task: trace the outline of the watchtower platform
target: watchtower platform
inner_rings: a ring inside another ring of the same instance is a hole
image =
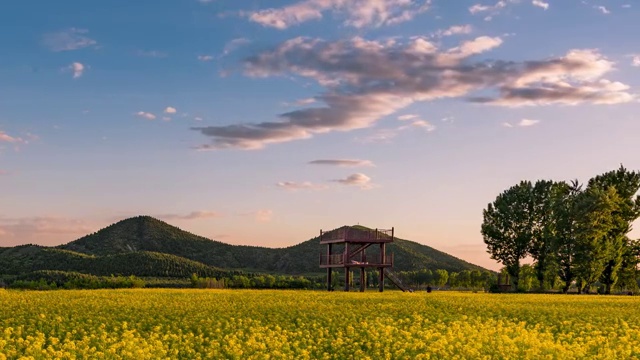
[[[394,242],[394,228],[388,229],[370,229],[358,226],[344,226],[327,232],[320,231],[320,244],[327,244],[327,250],[325,254],[320,254],[319,260],[320,268],[327,268],[327,289],[331,290],[332,270],[336,268],[343,268],[345,272],[345,291],[349,291],[350,277],[351,268],[360,268],[360,291],[365,292],[366,269],[377,268],[379,272],[379,291],[382,292],[384,288],[384,276],[393,265],[393,254],[387,255],[386,250],[386,244]],[[373,246],[379,247],[379,254],[367,255],[366,250]],[[340,250],[335,252],[337,246]]]

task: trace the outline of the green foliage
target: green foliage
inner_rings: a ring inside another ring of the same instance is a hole
[[[640,196],[636,195],[640,189],[640,172],[630,172],[621,165],[617,170],[611,171],[593,178],[589,182],[589,187],[599,189],[603,191],[615,191],[617,198],[616,202],[617,208],[612,214],[612,224],[606,236],[607,256],[606,266],[603,272],[600,280],[605,284],[606,288],[605,292],[610,293],[611,288],[615,285],[618,280],[618,273],[622,265],[625,251],[626,241],[626,235],[631,229],[631,223],[640,216]]]
[[[18,289],[41,290],[68,289],[92,289],[109,288],[113,289],[118,288],[141,288],[145,287],[145,281],[134,276],[106,276],[102,277],[74,272],[54,271],[47,270],[45,271],[37,271],[22,275],[10,284],[10,288]]]
[[[631,229],[631,225],[640,215],[640,172],[632,172],[622,167],[590,179],[584,190],[577,180],[570,183],[546,181],[538,181],[533,185],[527,181],[523,181],[504,192],[485,210],[482,232],[492,257],[505,265],[505,269],[513,278],[516,289],[527,290],[537,287],[544,289],[554,288],[562,281],[563,292],[567,292],[575,280],[578,292],[589,292],[594,289],[607,294],[620,282],[620,287],[637,290],[638,265],[640,261],[640,249],[627,236]],[[529,254],[534,260],[532,269],[528,266],[520,268],[520,259]],[[467,281],[464,273],[458,274],[459,282]]]
[[[502,263],[513,278],[515,287],[517,288],[520,268],[520,261],[526,257],[531,247],[531,241],[533,237],[534,208],[532,199],[533,187],[530,181],[522,181],[517,185],[513,186],[499,195],[494,202],[489,204],[483,212],[484,219],[481,229],[484,241],[492,258]]]

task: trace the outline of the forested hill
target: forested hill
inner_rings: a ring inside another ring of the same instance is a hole
[[[296,245],[285,248],[272,248],[232,245],[198,236],[148,216],[139,216],[120,221],[101,230],[64,245],[53,248],[29,245],[12,248],[0,248],[0,274],[16,275],[27,272],[43,270],[73,271],[97,275],[115,274],[145,276],[170,276],[179,277],[195,273],[205,276],[215,276],[227,274],[234,270],[253,272],[264,272],[295,275],[302,274],[318,274],[322,272],[318,265],[318,254],[325,251],[316,237]],[[424,245],[407,240],[398,239],[388,246],[388,253],[394,253],[394,270],[407,271],[423,269],[443,269],[448,271],[481,270],[485,269]]]

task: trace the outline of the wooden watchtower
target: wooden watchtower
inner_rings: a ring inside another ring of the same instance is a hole
[[[345,272],[345,291],[349,291],[350,273],[352,268],[360,268],[360,291],[365,292],[366,275],[365,268],[377,268],[379,272],[379,291],[382,292],[384,288],[384,276],[389,274],[387,268],[393,267],[393,254],[389,255],[386,252],[386,244],[394,241],[394,228],[386,230],[351,226],[345,226],[326,232],[320,231],[320,244],[327,244],[326,254],[320,254],[320,268],[327,268],[327,290],[331,291],[332,271],[336,268],[343,268]],[[366,250],[375,245],[379,246],[379,253],[367,256]]]

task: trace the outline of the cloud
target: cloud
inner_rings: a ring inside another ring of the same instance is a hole
[[[405,114],[407,115],[402,115],[397,117],[397,119],[403,121],[415,119],[419,117],[417,114]]]
[[[633,55],[632,57],[632,61],[631,65],[635,67],[640,67],[640,55]]]
[[[11,136],[5,132],[1,131],[0,132],[0,142],[17,143],[23,143],[27,142],[23,139],[19,137]]]
[[[155,50],[139,50],[135,53],[139,56],[146,57],[161,58],[165,58],[169,56],[166,52],[163,52]]]
[[[308,181],[304,182],[282,181],[276,184],[276,186],[284,189],[293,191],[302,190],[321,190],[327,188],[325,185],[313,183]]]
[[[298,106],[304,105],[308,105],[316,102],[316,99],[314,98],[303,98],[305,99],[300,99],[296,101],[296,105],[300,105]]]
[[[2,176],[9,175],[10,173],[9,171],[0,169],[0,176]]]
[[[500,0],[493,4],[494,5],[475,4],[468,8],[469,12],[474,15],[484,15],[484,21],[491,21],[495,16],[499,15],[504,11],[511,5],[518,4],[522,1],[518,0]],[[534,2],[538,2],[540,0],[534,0]]]
[[[264,26],[282,30],[312,20],[319,20],[323,18],[323,13],[329,11],[336,15],[345,16],[344,25],[359,28],[370,26],[377,27],[385,25],[391,25],[411,20],[417,15],[428,10],[432,0],[421,1],[415,0],[310,0],[305,0],[280,8],[272,8],[246,13],[250,21],[258,23]]]
[[[456,26],[452,26],[447,29],[443,30],[439,30],[436,34],[438,36],[449,36],[463,34],[470,34],[473,30],[472,26],[470,25],[454,25]]]
[[[492,5],[475,4],[468,8],[470,13],[475,15],[476,14],[487,12],[497,13],[508,5],[508,1],[499,1]]]
[[[539,7],[545,10],[547,10],[549,7],[549,3],[545,2],[541,0],[532,0],[532,4],[537,7]]]
[[[606,15],[611,13],[610,9],[609,11],[605,6],[595,6],[595,8],[601,12],[601,13]]]
[[[317,105],[280,114],[277,120],[254,123],[244,123],[190,128],[209,138],[212,142],[196,147],[201,150],[236,149],[261,149],[268,145],[303,139],[334,131],[347,131],[371,127],[381,118],[392,114],[414,103],[447,98],[458,98],[480,104],[514,107],[537,105],[615,104],[633,101],[636,97],[625,84],[608,80],[604,76],[613,70],[614,63],[594,49],[572,49],[564,56],[532,61],[474,60],[473,57],[501,46],[503,40],[498,37],[481,36],[461,43],[454,47],[442,49],[422,38],[370,41],[359,37],[331,42],[319,39],[300,37],[286,41],[273,49],[261,52],[246,59],[244,71],[247,76],[259,78],[281,76],[314,80],[325,90],[315,97]],[[383,130],[385,138],[394,137],[393,131]],[[485,96],[477,96],[481,91]]]
[[[222,56],[225,56],[236,50],[243,45],[251,43],[251,40],[250,40],[246,38],[235,38],[237,39],[233,39],[227,43],[224,47],[223,51]]]
[[[421,128],[428,132],[432,132],[432,131],[436,130],[436,126],[432,124],[425,120],[414,120],[416,121],[412,121],[409,125],[405,125],[398,128],[398,130],[404,130],[412,128]]]
[[[363,137],[359,137],[354,140],[363,143],[391,143],[391,140],[398,136],[399,131],[395,128],[388,128],[386,129],[378,129],[374,131]]]
[[[350,175],[343,179],[335,179],[330,181],[335,182],[345,185],[361,187],[359,188],[364,189],[368,189],[372,187],[371,178],[364,174],[360,173],[357,173]]]
[[[527,127],[535,125],[539,123],[540,121],[541,120],[523,119],[518,123],[518,126],[523,127]]]
[[[164,116],[166,117],[162,117],[162,120],[165,121],[170,121],[173,119],[170,117]]]
[[[88,30],[75,28],[68,29],[43,35],[43,44],[51,50],[55,52],[68,51],[84,48],[96,45],[98,43],[87,36]]]
[[[526,119],[521,119],[515,126],[521,127],[530,127],[536,125],[540,123],[540,120]],[[503,123],[503,127],[513,128],[514,126],[514,125],[508,122]]]
[[[258,222],[270,222],[273,216],[273,211],[268,209],[262,209],[260,210],[259,210],[254,213],[255,219]]]
[[[169,106],[164,109],[164,113],[169,114],[175,114],[177,111],[177,109],[173,107]]]
[[[211,61],[215,58],[213,56],[209,55],[200,55],[196,57],[199,61],[206,62]]]
[[[153,114],[148,112],[140,111],[135,114],[139,117],[144,118],[148,120],[152,120],[156,119],[156,115]]]
[[[31,243],[44,244],[60,243],[62,241],[69,241],[76,237],[82,236],[95,231],[95,227],[82,220],[64,217],[48,216],[38,216],[34,217],[12,218],[0,217],[0,236],[3,246],[8,246]]]
[[[345,167],[359,167],[363,166],[370,167],[375,166],[372,161],[367,160],[351,159],[323,159],[319,160],[314,160],[309,162],[309,164],[316,165],[327,165]]]
[[[638,96],[627,92],[631,88],[625,84],[601,78],[613,70],[614,63],[594,49],[578,49],[570,51],[563,57],[539,61],[533,61],[527,62],[515,68],[516,72],[500,84],[498,97],[482,97],[472,98],[471,101],[504,106],[546,105],[552,104],[575,105],[583,103],[602,104],[615,104],[629,102],[636,100]]]
[[[166,220],[193,220],[204,219],[217,218],[222,217],[222,214],[214,211],[194,211],[187,214],[167,214],[159,215],[156,217]]]
[[[84,64],[78,62],[74,62],[67,68],[73,72],[73,79],[78,78],[82,76],[85,70],[85,65],[82,65]]]

